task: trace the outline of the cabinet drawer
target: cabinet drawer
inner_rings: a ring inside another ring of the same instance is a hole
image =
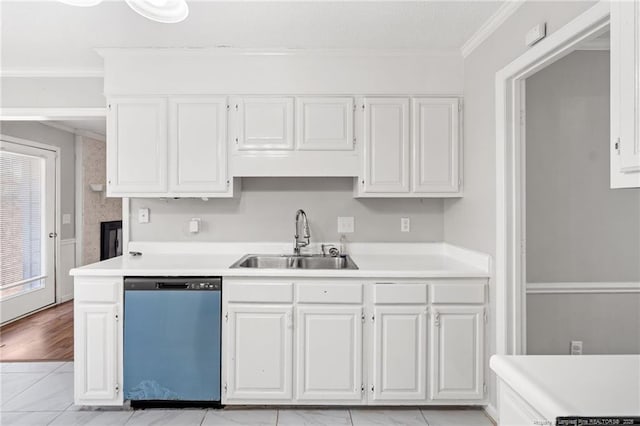
[[[426,284],[403,284],[382,283],[374,285],[374,304],[427,304],[427,288]]]
[[[76,302],[106,302],[117,303],[121,301],[123,294],[123,284],[122,277],[77,277],[74,281],[74,297]]]
[[[440,283],[436,283],[432,284],[431,293],[431,303],[454,303],[458,304],[475,303],[485,303],[485,290],[486,286],[483,281],[475,280],[453,280]]]
[[[297,284],[297,301],[304,303],[343,303],[347,304],[362,303],[363,299],[362,288],[362,284],[342,284],[338,283],[334,284],[313,284]]]
[[[230,302],[246,302],[269,303],[293,303],[293,285],[290,283],[237,283],[231,284],[225,287],[223,282],[223,293],[227,293],[227,300]]]

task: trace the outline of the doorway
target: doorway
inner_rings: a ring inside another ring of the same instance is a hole
[[[13,138],[4,137],[0,142],[0,237],[2,244],[0,251],[0,323],[6,323],[55,303],[56,210],[57,196],[56,185],[57,163],[57,152],[53,149]]]

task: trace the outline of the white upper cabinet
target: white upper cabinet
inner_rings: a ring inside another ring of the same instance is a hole
[[[114,98],[109,101],[107,136],[107,193],[111,196],[126,196],[130,194],[162,193],[167,191],[167,139],[166,116],[167,104],[165,98]]]
[[[298,306],[296,322],[297,336],[297,400],[314,401],[349,401],[355,404],[363,401],[362,363],[362,306]]]
[[[483,370],[484,312],[484,306],[434,306],[432,311],[431,332],[431,398],[435,400],[468,399],[482,399],[484,395]]]
[[[361,183],[363,193],[409,193],[409,98],[364,98],[364,176]]]
[[[292,396],[292,346],[293,322],[291,306],[276,306],[244,304],[240,305],[230,305],[228,311],[228,330],[225,351],[227,355],[227,392],[225,400],[229,401],[240,400],[290,400]]]
[[[294,148],[294,97],[244,97],[237,99],[235,106],[238,113],[237,134],[235,141],[238,150],[242,151],[253,150],[257,151],[290,150]]]
[[[416,193],[454,193],[459,191],[459,100],[455,98],[413,98],[412,106],[412,191]]]
[[[169,99],[169,176],[170,192],[177,193],[207,193],[224,192],[228,188],[227,165],[227,102],[225,97],[182,97]]]
[[[617,1],[611,3],[611,137],[611,188],[618,188],[640,187],[640,78],[640,36],[640,3],[636,1]]]
[[[353,122],[354,100],[350,97],[300,97],[296,99],[297,135],[297,148],[301,150],[354,150]]]

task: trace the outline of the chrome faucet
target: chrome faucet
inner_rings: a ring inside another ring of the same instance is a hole
[[[300,248],[308,246],[310,243],[310,234],[307,216],[304,210],[300,209],[296,212],[295,221],[294,249],[294,255],[300,255]],[[303,241],[300,241],[299,230],[299,226],[300,218],[302,218],[303,232]]]

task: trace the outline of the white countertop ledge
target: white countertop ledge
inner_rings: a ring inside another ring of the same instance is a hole
[[[129,250],[142,252],[142,256],[125,255],[70,270],[72,276],[206,276],[239,277],[328,277],[357,278],[368,277],[375,278],[474,278],[489,277],[491,268],[490,257],[485,254],[444,243],[350,243],[346,248],[359,270],[328,270],[229,268],[232,264],[247,254],[290,254],[293,246],[289,243],[154,243],[138,242],[129,244]],[[304,254],[320,252],[318,245],[312,245]]]
[[[640,355],[584,355],[580,356],[560,355],[541,355],[507,356],[493,355],[490,361],[491,368],[503,382],[509,386],[542,415],[548,420],[554,422],[557,416],[585,416],[589,417],[626,416],[640,416]]]

